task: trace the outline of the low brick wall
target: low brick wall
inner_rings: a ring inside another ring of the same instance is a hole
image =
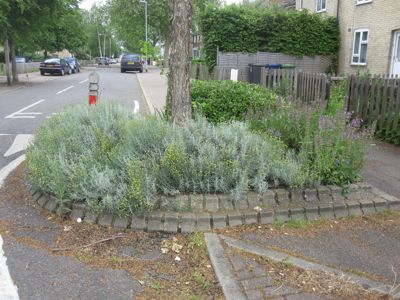
[[[118,228],[148,231],[157,231],[173,233],[188,233],[196,231],[206,231],[218,228],[248,224],[269,224],[278,220],[282,222],[293,220],[307,220],[312,221],[320,219],[329,219],[371,214],[389,209],[400,208],[400,200],[381,191],[367,184],[360,183],[351,185],[347,194],[343,197],[341,188],[336,186],[322,186],[317,189],[308,189],[300,191],[290,191],[283,189],[268,190],[265,194],[248,193],[238,201],[233,201],[229,195],[219,194],[209,194],[181,195],[174,197],[159,197],[160,209],[146,214],[135,214],[129,217],[118,217],[108,214],[96,214],[89,211],[81,204],[74,204],[69,215],[72,220],[80,219],[87,223]],[[43,194],[28,187],[34,201],[43,208],[53,213],[65,215],[53,196]],[[163,210],[162,204],[169,201],[181,201],[183,209],[178,212]]]

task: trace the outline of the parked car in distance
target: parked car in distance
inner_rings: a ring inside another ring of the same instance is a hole
[[[98,65],[109,65],[109,61],[107,57],[99,57],[98,61]]]
[[[139,71],[141,74],[143,71],[143,63],[141,59],[140,54],[132,53],[130,54],[126,54],[122,56],[121,61],[121,73],[123,73],[127,71]]]
[[[110,60],[109,58],[109,63],[112,64],[116,64],[117,62],[117,60],[113,58],[111,58]]]
[[[66,60],[58,58],[49,58],[40,64],[40,73],[41,75],[45,75],[46,73],[53,74],[59,74],[62,76],[65,74],[71,74],[72,70],[70,65]]]
[[[16,63],[26,63],[26,58],[24,57],[16,57]]]
[[[68,58],[64,58],[70,65],[72,69],[72,73],[75,73],[80,72],[80,64],[78,60],[76,58],[72,57],[66,57]]]

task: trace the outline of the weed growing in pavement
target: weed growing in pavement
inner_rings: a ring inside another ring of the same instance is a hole
[[[210,285],[208,281],[199,273],[195,272],[193,276],[196,283],[196,284],[200,286],[204,289],[208,289]]]
[[[48,120],[38,131],[32,144],[27,151],[27,180],[42,191],[55,195],[66,207],[75,202],[85,202],[90,210],[100,212],[105,211],[121,215],[139,211],[146,211],[154,208],[159,194],[172,195],[189,192],[194,193],[230,193],[236,199],[249,190],[253,190],[261,193],[267,190],[270,182],[276,182],[281,185],[295,188],[303,186],[306,178],[297,159],[286,153],[284,145],[276,138],[265,138],[249,131],[245,124],[239,122],[213,125],[201,116],[189,121],[185,127],[170,125],[165,121],[154,118],[138,118],[124,107],[113,103],[103,103],[93,107],[79,106],[69,108],[64,112]]]

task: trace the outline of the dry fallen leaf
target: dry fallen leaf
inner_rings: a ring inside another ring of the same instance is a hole
[[[181,261],[181,258],[178,256],[176,256],[175,259],[175,261]]]
[[[176,253],[180,253],[180,250],[182,250],[183,246],[178,244],[174,242],[171,249]]]

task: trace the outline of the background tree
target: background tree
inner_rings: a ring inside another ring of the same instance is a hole
[[[190,74],[190,63],[191,59],[190,46],[192,21],[193,5],[192,0],[171,0],[172,13],[170,38],[171,42],[169,63],[170,69],[168,75],[168,97],[171,109],[170,123],[182,124],[191,117],[191,100],[189,92]]]

